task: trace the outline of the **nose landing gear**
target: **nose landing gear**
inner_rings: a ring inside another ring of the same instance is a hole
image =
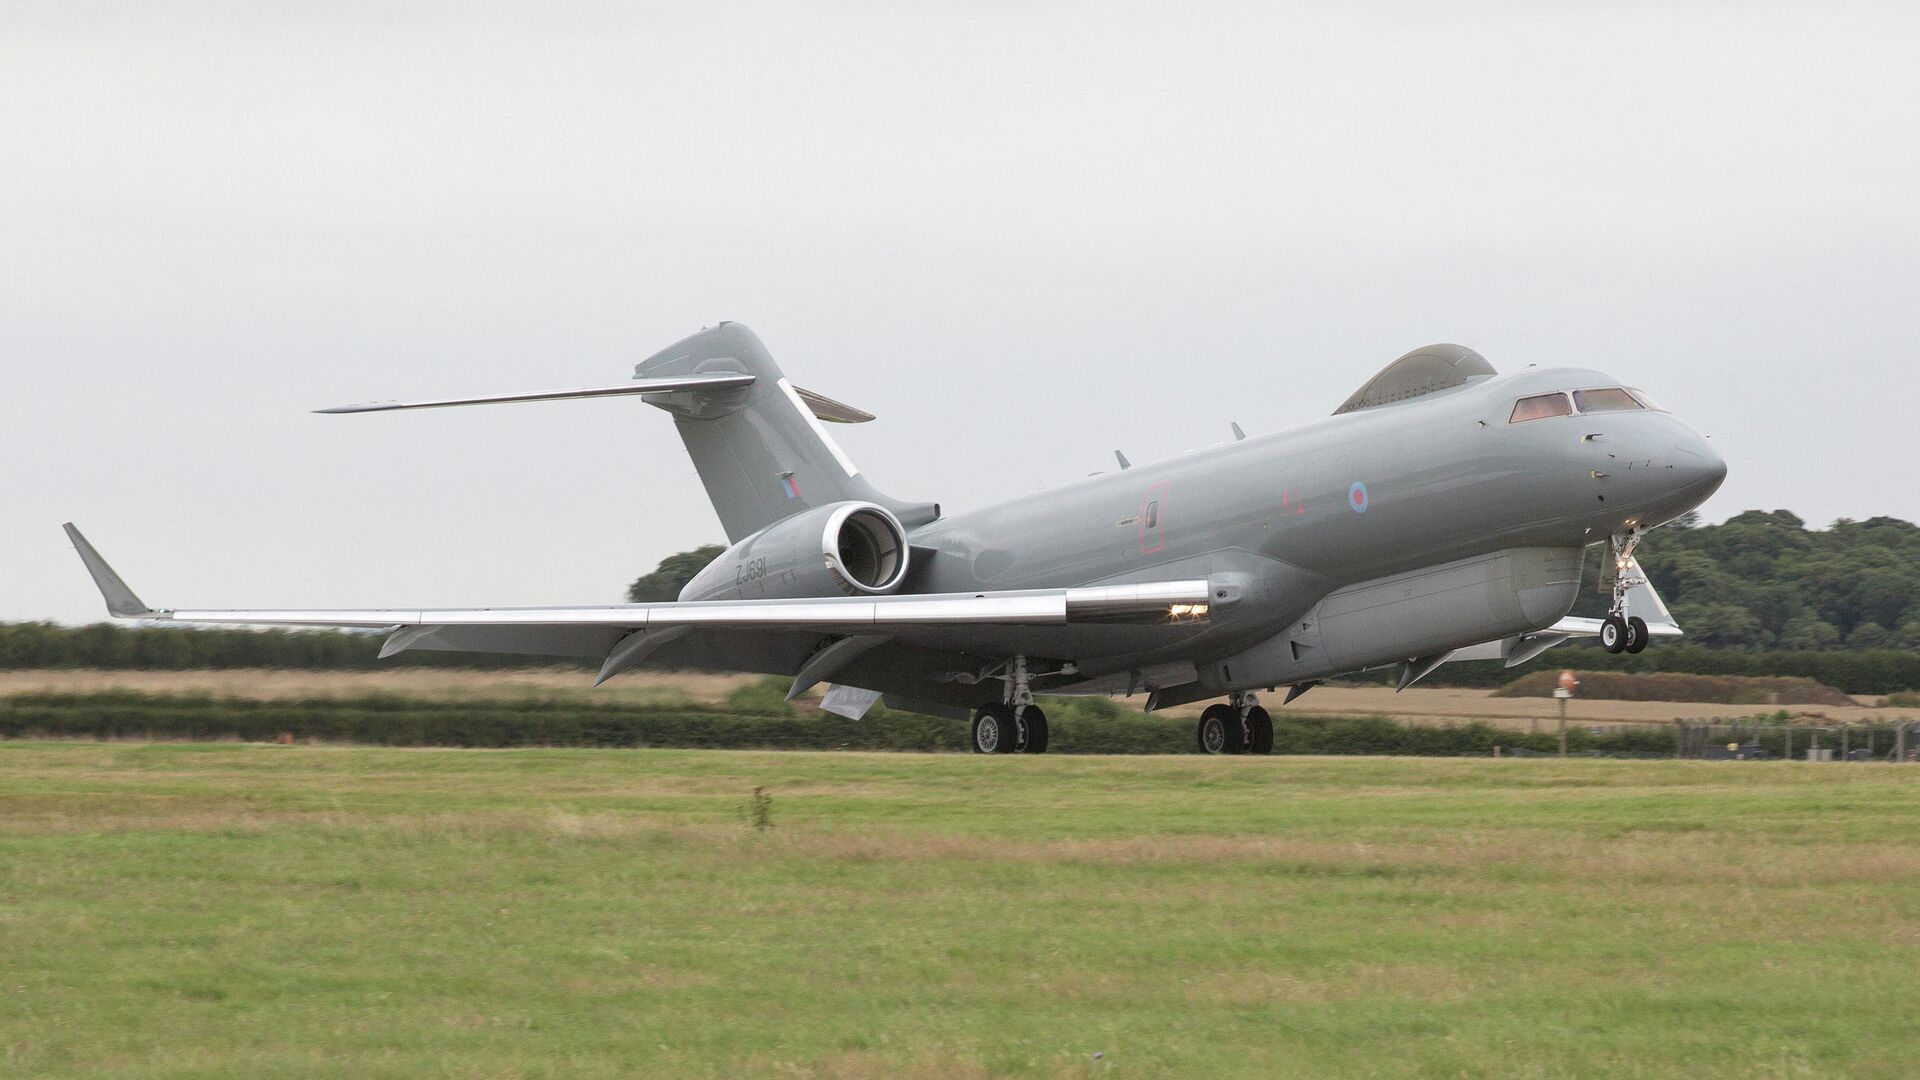
[[[1633,588],[1645,583],[1645,578],[1638,573],[1638,564],[1633,561],[1635,549],[1647,530],[1635,525],[1628,532],[1611,534],[1609,547],[1615,563],[1610,611],[1601,628],[1599,640],[1608,653],[1638,654],[1646,648],[1649,638],[1648,628],[1643,619],[1627,614],[1627,596]]]

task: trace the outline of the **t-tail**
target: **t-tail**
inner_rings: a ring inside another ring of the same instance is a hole
[[[524,393],[343,406],[319,411],[341,413],[636,395],[670,413],[730,542],[735,542],[791,515],[820,506],[852,500],[871,502],[886,508],[908,529],[938,517],[938,504],[901,502],[877,492],[827,432],[821,420],[853,424],[873,419],[871,414],[791,384],[757,336],[741,323],[722,322],[671,345],[637,365],[632,382],[608,386]]]
[[[730,541],[737,541],[797,511],[857,499],[885,506],[909,528],[935,517],[935,506],[897,502],[876,491],[825,429],[821,418],[841,422],[872,420],[871,415],[792,385],[758,337],[741,323],[723,322],[671,345],[636,366],[636,380],[662,380],[721,375],[752,375],[745,385],[649,396],[647,402],[669,411]]]

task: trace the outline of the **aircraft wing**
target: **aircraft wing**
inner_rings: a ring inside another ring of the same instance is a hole
[[[382,656],[415,647],[489,648],[482,642],[541,639],[567,646],[559,655],[608,655],[608,666],[631,664],[653,648],[695,629],[797,630],[830,634],[884,634],[910,641],[916,633],[964,627],[1058,626],[1095,623],[1194,623],[1206,620],[1212,585],[1205,579],[1060,589],[767,600],[509,608],[292,609],[280,610],[153,608],[144,603],[70,522],[66,531],[115,617],[188,624],[385,629],[392,631]]]

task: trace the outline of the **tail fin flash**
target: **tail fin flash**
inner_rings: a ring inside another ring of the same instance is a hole
[[[754,332],[740,323],[723,322],[671,345],[636,366],[635,379],[667,379],[742,374],[754,377],[744,386],[646,396],[645,401],[670,412],[730,541],[737,541],[800,510],[852,499],[871,501],[887,507],[909,527],[932,519],[938,511],[930,505],[904,504],[876,492],[819,422],[821,414],[839,422],[861,422],[872,415],[793,387]]]

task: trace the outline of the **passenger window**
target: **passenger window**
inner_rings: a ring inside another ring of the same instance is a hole
[[[1542,418],[1571,415],[1573,411],[1572,405],[1566,394],[1558,392],[1518,399],[1510,417],[1510,423],[1515,424]]]
[[[1619,411],[1639,411],[1643,406],[1631,395],[1621,388],[1574,390],[1574,398],[1579,411],[1583,414]]]
[[[1149,529],[1156,528],[1158,524],[1157,520],[1158,516],[1158,501],[1156,500],[1148,503],[1145,514],[1145,519],[1144,523],[1145,527]]]

